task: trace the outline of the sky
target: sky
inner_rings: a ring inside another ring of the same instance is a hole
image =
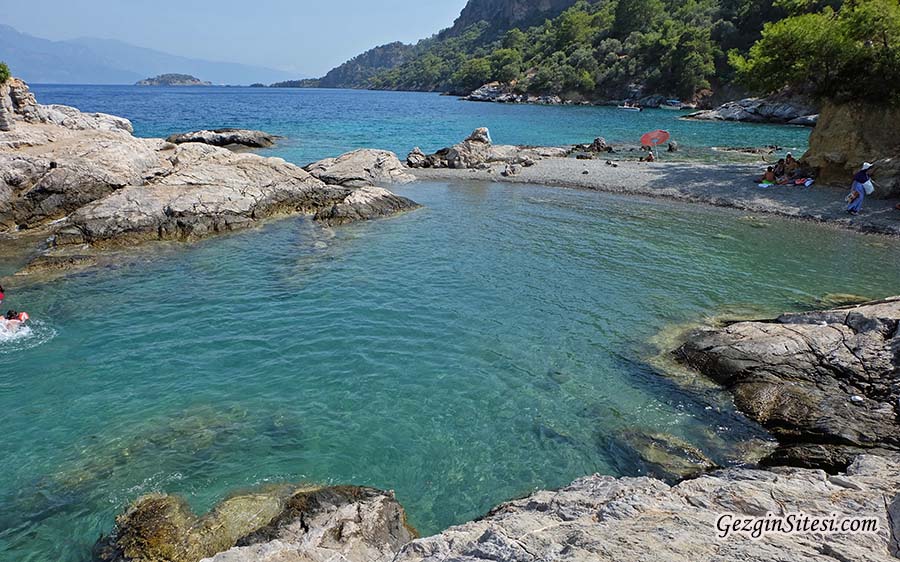
[[[319,76],[352,57],[374,46],[394,41],[413,42],[450,26],[465,4],[465,0],[156,0],[0,0],[0,21],[30,35],[56,40],[90,37],[121,40],[132,44],[188,57],[265,66],[309,77]]]

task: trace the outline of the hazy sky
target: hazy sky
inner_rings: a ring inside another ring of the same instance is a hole
[[[0,0],[0,21],[31,35],[55,40],[88,37],[115,39],[180,55],[206,59],[262,65],[310,76],[317,76],[372,46],[398,40],[409,42],[428,36],[451,24],[467,0],[167,0],[28,0]]]

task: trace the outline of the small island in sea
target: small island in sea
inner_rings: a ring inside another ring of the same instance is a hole
[[[135,85],[140,86],[210,86],[213,84],[208,81],[203,81],[196,77],[186,74],[168,73],[138,81]]]

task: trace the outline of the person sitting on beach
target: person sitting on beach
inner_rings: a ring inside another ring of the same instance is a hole
[[[775,184],[777,180],[773,166],[769,166],[763,176],[754,181],[760,184]]]
[[[776,179],[775,182],[780,185],[788,183],[788,176],[786,168],[786,159],[779,159],[773,170],[774,175]]]
[[[647,156],[641,159],[641,161],[648,162],[653,163],[651,162],[655,162],[655,157],[653,151],[651,150],[653,149],[649,150]]]
[[[785,158],[785,170],[787,177],[792,179],[797,177],[800,169],[800,163],[793,157],[792,153],[788,152]]]

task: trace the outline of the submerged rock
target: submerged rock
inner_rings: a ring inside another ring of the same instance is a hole
[[[900,377],[900,296],[861,305],[825,311],[783,315],[772,321],[739,322],[719,329],[695,331],[676,353],[680,359],[723,385],[733,394],[736,406],[768,429],[780,440],[781,446],[772,457],[777,463],[837,470],[847,466],[858,453],[868,450],[900,450]]]
[[[373,185],[384,185],[396,183],[409,183],[416,179],[406,171],[396,155],[392,152],[384,150],[366,149],[360,149],[342,155],[336,158],[329,158],[309,165],[303,168],[314,177],[328,184],[349,187],[359,187]]]
[[[101,539],[95,547],[95,557],[104,562],[197,562],[202,559],[218,561],[306,561],[335,558],[364,561],[390,560],[399,549],[415,537],[415,531],[406,524],[404,511],[391,494],[368,488],[347,486],[301,488],[280,486],[268,490],[235,496],[221,502],[209,513],[201,517],[195,516],[183,500],[177,497],[155,494],[140,498],[116,519],[116,530],[109,536]]]
[[[616,438],[616,456],[621,456],[628,459],[628,464],[636,464],[644,473],[668,482],[675,482],[688,478],[692,478],[716,468],[716,464],[699,448],[676,436],[660,433],[646,433],[638,431],[627,431]]]
[[[264,131],[228,128],[211,130],[204,130],[175,134],[168,137],[167,141],[176,144],[195,142],[222,147],[226,147],[235,145],[256,148],[267,148],[274,145],[276,137]]]

